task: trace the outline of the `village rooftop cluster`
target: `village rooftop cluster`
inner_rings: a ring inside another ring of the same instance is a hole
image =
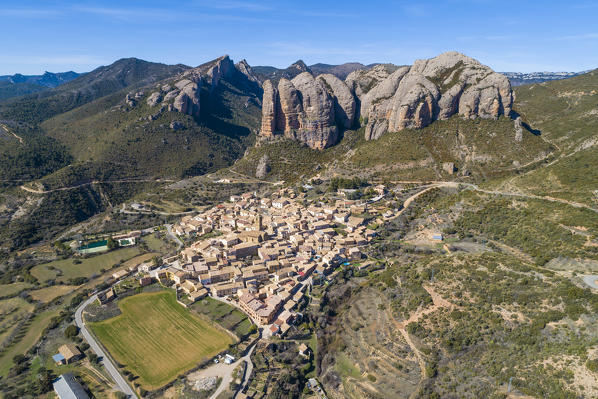
[[[188,296],[187,300],[195,301],[210,293],[213,297],[230,299],[234,297],[237,305],[248,314],[257,325],[265,327],[267,333],[284,335],[297,315],[292,311],[302,298],[308,282],[317,284],[341,264],[360,260],[363,255],[361,249],[377,234],[365,225],[367,220],[362,216],[368,211],[367,205],[345,200],[338,200],[331,204],[307,200],[304,194],[297,195],[292,189],[281,189],[269,197],[260,198],[254,192],[230,197],[230,202],[220,204],[200,214],[183,218],[172,230],[180,236],[195,236],[199,238],[182,251],[176,259],[166,259],[167,267],[157,271],[156,276],[162,282],[169,281]]]

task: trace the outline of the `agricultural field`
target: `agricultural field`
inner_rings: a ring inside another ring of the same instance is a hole
[[[253,331],[251,322],[245,314],[232,306],[208,297],[194,303],[191,307],[192,311],[204,316],[210,320],[214,321],[226,329],[232,332],[240,338],[240,339]]]
[[[4,297],[11,296],[23,290],[31,287],[31,284],[30,284],[23,282],[17,282],[9,284],[4,284],[0,285],[0,297]]]
[[[116,250],[100,255],[95,256],[88,258],[59,260],[35,266],[31,270],[31,274],[41,282],[54,279],[59,282],[67,282],[71,279],[83,277],[88,278],[96,274],[101,273],[102,269],[108,270],[113,267],[116,263],[132,258],[139,254],[139,248],[135,247],[129,247]],[[79,260],[82,263],[74,263]]]
[[[137,266],[145,262],[149,261],[154,257],[159,255],[158,253],[152,252],[150,253],[146,253],[135,257],[123,263],[123,266],[127,268],[133,266]]]
[[[24,322],[29,315],[33,310],[34,306],[22,299],[17,297],[8,299],[0,301],[0,348],[7,346],[9,338],[12,332],[17,328],[19,323]]]
[[[161,387],[177,376],[224,350],[234,342],[230,335],[199,318],[177,303],[174,292],[168,291],[161,291],[156,293],[141,294],[123,299],[118,303],[122,314],[113,318],[90,324],[92,330],[116,361],[124,366],[135,375],[143,388],[150,390]]]
[[[57,285],[43,288],[36,290],[28,292],[34,300],[46,303],[50,302],[54,299],[64,295],[73,291],[78,286],[68,285]]]
[[[23,334],[19,341],[12,346],[8,347],[6,351],[0,354],[0,376],[5,376],[13,364],[13,357],[19,354],[26,353],[40,338],[44,330],[50,323],[51,319],[59,314],[59,309],[53,309],[38,314],[24,325],[22,326],[23,330]]]
[[[151,251],[162,253],[168,253],[171,248],[168,242],[167,242],[162,239],[157,237],[156,234],[151,234],[146,236],[141,239],[147,246]]]

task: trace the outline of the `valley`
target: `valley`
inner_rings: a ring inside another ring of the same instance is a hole
[[[128,58],[79,76],[59,86],[0,100],[0,398],[53,397],[51,381],[72,371],[91,397],[206,398],[590,398],[598,396],[598,294],[594,280],[598,270],[598,199],[596,183],[596,107],[598,71],[512,87],[509,79],[461,53],[450,52],[408,65],[346,63],[341,65],[293,63],[289,68],[257,67],[222,56],[196,67],[159,64]]]

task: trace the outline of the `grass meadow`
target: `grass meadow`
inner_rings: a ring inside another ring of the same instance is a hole
[[[138,382],[146,389],[151,390],[161,387],[181,374],[225,349],[233,343],[233,338],[226,332],[195,316],[187,309],[177,303],[174,292],[168,291],[162,291],[155,293],[145,293],[123,299],[118,303],[123,314],[110,319],[90,324],[92,330],[116,361],[123,365],[135,375],[139,376]]]

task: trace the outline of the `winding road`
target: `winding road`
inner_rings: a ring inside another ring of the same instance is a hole
[[[179,249],[183,247],[185,245],[184,244],[180,238],[172,231],[172,225],[170,224],[165,224],[165,226],[167,230],[167,235],[173,239],[177,244],[179,248]]]
[[[46,194],[54,192],[61,191],[73,190],[84,186],[100,184],[128,183],[161,182],[171,182],[175,181],[170,179],[140,178],[135,179],[127,179],[107,180],[103,181],[99,180],[94,180],[77,184],[70,186],[46,190],[44,189],[37,189],[29,187],[25,185],[21,185],[20,188],[25,191],[36,194]]]
[[[3,124],[0,124],[0,126],[6,133],[11,135],[16,138],[19,142],[21,144],[23,144],[23,138],[19,136],[15,133],[7,126]]]
[[[91,303],[97,299],[97,295],[93,295],[81,304],[77,309],[75,315],[76,324],[79,328],[84,338],[88,343],[93,351],[101,358],[101,362],[120,390],[132,398],[138,399],[137,395],[120,373],[109,357],[105,353],[101,346],[89,332],[83,320],[82,314],[84,309]]]

